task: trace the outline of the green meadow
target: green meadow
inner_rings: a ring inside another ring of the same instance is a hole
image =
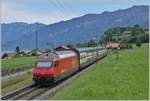
[[[1,68],[2,72],[5,71],[10,71],[14,69],[25,69],[30,68],[34,65],[34,61],[35,57],[31,56],[33,57],[19,57],[7,59],[1,61]]]
[[[120,50],[119,53],[119,59],[117,62],[116,58],[116,54],[113,54],[107,57],[99,63],[95,64],[91,70],[85,73],[74,81],[70,85],[66,87],[61,91],[55,95],[52,99],[59,100],[63,99],[64,100],[70,100],[75,99],[88,100],[92,99],[101,100],[148,100],[149,98],[149,59],[148,44],[144,44],[139,48],[134,46],[134,48],[133,49],[125,50]]]

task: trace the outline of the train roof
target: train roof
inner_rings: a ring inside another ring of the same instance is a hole
[[[89,47],[87,48],[78,48],[76,49],[80,52],[88,52],[96,50],[101,50],[105,48],[103,47]]]
[[[77,53],[73,50],[67,50],[65,51],[57,51],[49,53],[45,53],[39,56],[37,60],[37,61],[46,60],[46,59],[50,61],[55,59],[55,60],[59,59],[73,56],[77,56]],[[79,53],[85,52],[89,52],[93,51],[97,50],[95,51],[102,50],[105,48],[103,47],[90,47],[88,48],[79,48],[75,49],[80,52]]]
[[[44,59],[49,58],[53,60],[54,59],[58,59],[72,56],[77,56],[77,55],[74,51],[70,50],[66,51],[58,51],[49,53],[45,53],[41,55],[38,57],[40,61],[40,58],[46,58]]]
[[[63,58],[71,56],[77,56],[76,52],[71,50],[67,50],[69,51],[59,51],[55,52],[58,56],[59,54],[59,58]]]

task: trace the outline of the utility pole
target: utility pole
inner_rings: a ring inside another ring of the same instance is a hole
[[[97,37],[96,42],[97,40],[96,44],[97,42],[97,48],[99,44],[99,35],[97,35]]]
[[[52,42],[51,43],[53,53],[55,50],[55,48]]]
[[[36,33],[36,58],[37,58],[38,46],[38,40],[37,29],[35,35]]]
[[[108,42],[109,48],[109,56],[110,54],[110,38],[111,36],[109,32],[109,44]]]

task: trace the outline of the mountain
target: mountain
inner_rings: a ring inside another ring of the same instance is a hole
[[[53,43],[55,47],[56,46],[63,44],[72,44],[87,41],[100,35],[109,28],[119,26],[132,26],[136,24],[138,24],[144,28],[148,28],[149,22],[149,10],[148,6],[134,6],[132,7],[127,9],[123,9],[111,12],[106,11],[100,14],[89,14],[79,17],[71,19],[66,21],[62,21],[54,24],[46,25],[41,24],[41,26],[37,29],[39,29],[38,34],[38,46],[39,48],[43,48],[52,46],[51,43]],[[35,35],[34,31],[28,30],[30,31],[26,30],[31,28],[24,29],[24,31],[28,31],[24,35],[23,31],[17,29],[20,28],[20,24],[19,26],[14,28],[15,27],[8,23],[4,31],[3,27],[3,23],[2,26],[2,38],[2,42],[6,42],[5,45],[2,45],[2,49],[6,50],[8,49],[12,49],[14,50],[17,45],[21,47],[22,48],[29,49],[33,49],[35,46]],[[8,37],[4,37],[7,31],[7,26],[10,26],[11,32],[7,33]],[[15,37],[13,36],[16,35]]]
[[[45,24],[37,23],[29,24],[22,22],[14,22],[16,23],[11,23],[7,24],[5,23],[1,24],[1,38],[2,46],[2,50],[9,50],[13,49],[11,47],[13,46],[8,45],[11,43],[15,45],[19,44],[18,41],[24,37],[28,36],[32,36],[35,32],[35,30],[38,30],[44,27],[45,26],[46,26]],[[10,48],[7,48],[9,46]],[[25,38],[24,40],[26,40]],[[7,49],[5,49],[6,47]]]
[[[1,23],[1,27],[2,31],[1,29],[2,37],[2,42],[4,42],[16,40],[26,35],[30,35],[34,33],[36,29],[38,30],[45,26],[46,26],[46,25],[38,23],[30,24],[29,24],[22,22],[15,22],[17,23],[4,24],[6,23],[2,24]]]

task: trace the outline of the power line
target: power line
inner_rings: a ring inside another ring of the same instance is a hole
[[[55,8],[59,10],[61,14],[58,14],[60,18],[60,16],[63,16],[64,14],[70,17],[64,10],[61,9],[61,7],[60,7],[57,2],[55,2],[55,0],[49,0],[50,3],[52,3],[52,4]],[[61,15],[62,14],[62,15]]]
[[[54,7],[55,7],[63,14],[67,15],[68,17],[72,18],[71,14],[69,10],[65,5],[62,0],[62,2],[61,2],[58,0],[49,0],[49,3],[52,3]],[[53,35],[52,37],[51,35],[51,38],[56,36],[57,35]],[[60,18],[61,15],[58,14]],[[56,43],[58,43],[57,41]],[[58,13],[58,12],[57,11],[57,13]]]
[[[60,13],[57,12],[55,12],[57,17],[58,16],[59,17],[64,15],[64,13],[63,14],[59,7],[57,6],[57,4],[55,4],[55,2],[53,2],[53,0],[49,0],[48,4],[50,4],[51,5],[52,4],[52,6],[60,11]],[[61,13],[61,14],[60,14]]]
[[[59,0],[55,0],[56,2],[59,6],[60,7],[61,7],[63,12],[71,18],[73,17],[71,15],[66,8]]]
[[[72,17],[71,13],[72,15],[71,11],[72,12],[71,10],[67,5],[65,1],[61,0],[57,0],[55,1],[59,2],[69,15]]]
[[[62,0],[63,3],[69,6],[65,6],[67,7],[69,11],[74,12],[76,12],[72,9],[71,8],[69,4],[67,4],[69,3],[64,0]]]

